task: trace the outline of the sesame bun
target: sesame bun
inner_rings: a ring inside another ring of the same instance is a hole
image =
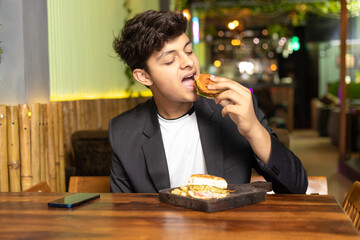
[[[212,98],[217,96],[223,91],[219,90],[211,90],[206,87],[209,85],[215,83],[214,81],[210,80],[211,75],[209,74],[199,74],[196,78],[194,83],[195,87],[197,90],[198,95],[203,96],[208,98]]]

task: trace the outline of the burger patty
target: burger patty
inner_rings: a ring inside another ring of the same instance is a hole
[[[219,90],[211,90],[206,87],[209,85],[214,83],[216,82],[211,81],[210,78],[211,75],[209,74],[202,74],[198,75],[194,83],[194,85],[197,90],[198,95],[203,96],[208,98],[212,98],[215,97],[221,93],[221,91]]]
[[[226,194],[228,191],[226,189],[216,188],[218,187],[213,187],[205,185],[192,185],[188,187],[189,189],[190,190],[196,192],[194,191],[199,192],[208,192],[217,193]]]

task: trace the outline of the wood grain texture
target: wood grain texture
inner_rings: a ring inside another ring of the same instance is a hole
[[[56,163],[55,145],[54,128],[54,121],[51,103],[47,103],[46,105],[47,113],[46,117],[47,123],[47,153],[47,160],[48,166],[47,164],[48,175],[48,179],[49,185],[52,191],[56,192],[57,190],[57,184]]]
[[[30,110],[29,105],[25,104],[18,104],[19,114],[19,124],[20,146],[20,159],[21,165],[20,163],[21,169],[21,189],[29,189],[32,185],[32,179],[31,146],[31,140],[30,133],[31,129],[30,116],[29,114]]]
[[[345,211],[351,219],[358,230],[360,230],[360,183],[359,181],[355,181],[352,185],[352,186],[344,200],[343,207]]]
[[[8,160],[10,188],[10,192],[21,192],[20,165],[20,155],[19,132],[19,127],[18,110],[18,106],[8,106],[7,109],[7,131],[8,137],[7,141],[8,151]]]
[[[30,108],[31,114],[31,156],[32,178],[32,185],[36,185],[36,184],[40,183],[41,179],[40,174],[40,127],[41,123],[40,118],[40,104],[38,103],[34,103],[30,105],[31,109]]]
[[[332,196],[324,195],[268,195],[266,201],[246,206],[213,213],[207,213],[184,208],[159,202],[159,194],[117,194],[105,193],[97,200],[70,210],[47,207],[48,202],[68,195],[71,193],[0,193],[0,239],[152,239],[266,239],[324,239],[328,240],[359,239],[359,235],[352,223],[341,207]]]
[[[9,180],[8,169],[7,138],[7,120],[6,105],[0,105],[0,192],[8,192],[9,190]]]
[[[59,125],[58,108],[59,104],[56,102],[52,102],[51,105],[52,117],[53,129],[54,149],[55,168],[56,174],[56,186],[57,191],[60,191],[60,164],[59,145]]]
[[[40,181],[47,181],[46,161],[46,150],[47,146],[46,142],[47,142],[45,135],[47,134],[46,130],[45,125],[44,108],[46,108],[46,105],[41,104],[39,110],[39,132],[40,150],[40,154],[39,158],[40,164],[39,162],[40,168]]]
[[[71,176],[69,182],[69,188],[68,192],[73,192],[73,193],[77,192],[88,193],[106,193],[110,192],[110,176]]]
[[[66,167],[65,154],[65,144],[64,133],[63,108],[62,103],[58,103],[59,105],[58,109],[58,113],[59,125],[58,123],[59,131],[59,150],[58,148],[59,154],[60,174],[60,187],[59,191],[62,192],[66,192],[65,165]]]

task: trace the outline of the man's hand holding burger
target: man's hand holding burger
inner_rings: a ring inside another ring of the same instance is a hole
[[[224,116],[228,115],[237,126],[239,132],[247,138],[253,150],[259,159],[260,159],[266,164],[270,156],[271,144],[270,134],[267,131],[261,124],[256,117],[253,106],[252,95],[249,89],[234,81],[226,78],[213,76],[208,76],[210,81],[206,86],[211,92],[218,91],[218,95],[212,96],[216,103],[223,106],[222,115]]]

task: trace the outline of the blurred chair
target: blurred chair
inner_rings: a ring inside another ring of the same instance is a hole
[[[343,207],[345,211],[351,219],[358,231],[360,228],[360,183],[359,181],[355,181],[346,196],[343,205]]]
[[[108,176],[71,176],[70,179],[68,192],[73,192],[92,193],[106,193],[110,192],[110,177]]]
[[[328,189],[327,178],[324,176],[308,176],[308,190],[307,188],[306,194],[312,194],[314,195],[319,194],[324,195],[328,195]],[[253,175],[252,177],[251,175],[251,182],[266,181],[263,177],[258,175],[258,176]]]
[[[78,131],[73,133],[71,137],[72,146],[74,151],[75,161],[74,163],[76,168],[74,176],[110,176],[110,166],[111,162],[112,152],[108,137],[108,130],[84,130],[82,131]]]
[[[69,186],[69,180],[70,176],[110,176],[110,169],[112,154],[112,150],[109,142],[107,130],[83,130],[74,132],[71,137],[71,142],[73,150],[74,155],[74,159],[71,163],[67,165],[66,170],[66,185]]]
[[[22,191],[24,192],[51,192],[51,190],[47,182],[46,181],[42,181],[44,182],[41,182],[25,190]]]

